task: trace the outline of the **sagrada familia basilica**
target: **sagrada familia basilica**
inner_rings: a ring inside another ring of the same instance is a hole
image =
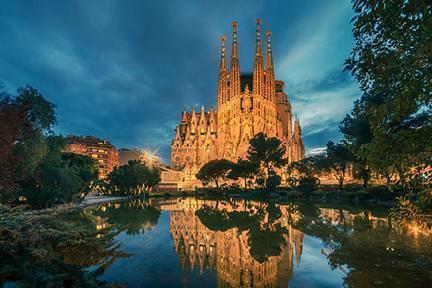
[[[176,128],[176,134],[171,146],[171,167],[185,172],[194,176],[202,165],[211,160],[223,158],[235,161],[245,156],[249,146],[249,140],[262,131],[269,137],[277,137],[285,144],[288,158],[290,162],[299,160],[304,157],[304,147],[298,117],[292,122],[293,115],[291,106],[286,94],[283,90],[284,82],[275,78],[271,41],[271,31],[267,32],[267,44],[265,65],[261,40],[261,23],[257,19],[256,36],[256,42],[253,73],[240,73],[237,33],[237,23],[233,22],[233,31],[232,48],[229,69],[227,63],[225,42],[226,38],[222,36],[220,69],[219,73],[217,103],[217,108],[206,112],[203,107],[200,111],[182,112],[180,124]]]

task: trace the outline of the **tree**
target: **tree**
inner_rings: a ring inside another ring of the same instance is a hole
[[[236,162],[238,163],[233,164],[232,169],[228,175],[228,178],[235,180],[239,179],[239,178],[243,179],[244,183],[244,188],[247,189],[247,181],[248,179],[252,179],[256,176],[258,168],[256,164],[250,161],[244,159],[240,159]]]
[[[81,187],[79,190],[82,194],[77,196],[80,200],[92,190],[98,178],[98,167],[96,161],[90,157],[86,155],[82,155],[71,153],[62,153],[61,157],[63,162],[65,166],[72,170],[81,180]]]
[[[356,156],[353,160],[353,174],[354,178],[362,181],[362,184],[365,189],[368,185],[368,183],[372,177],[371,173],[372,173],[370,168],[366,161],[358,159]]]
[[[116,168],[108,175],[105,183],[108,194],[131,195],[139,195],[148,191],[160,182],[160,172],[158,168],[145,166],[145,163],[139,160],[130,160],[127,164]]]
[[[391,174],[397,174],[399,178],[399,183],[411,190],[412,169],[419,170],[427,165],[432,155],[432,145],[429,138],[432,133],[431,105],[432,101],[432,54],[430,53],[432,37],[431,18],[432,11],[430,3],[426,1],[399,1],[385,0],[381,1],[363,0],[359,0],[352,2],[355,12],[353,33],[356,44],[349,59],[347,59],[345,69],[353,74],[358,81],[363,94],[357,105],[362,113],[353,113],[354,122],[367,119],[371,132],[371,140],[365,143],[361,143],[360,152],[373,169],[377,169],[390,183]]]
[[[22,129],[27,123],[24,110],[20,107],[14,104],[10,98],[5,94],[1,100],[0,98],[0,170],[2,174],[0,178],[0,202],[5,203],[12,203],[18,201],[16,191],[18,188],[18,182],[21,177],[18,172],[18,168],[19,158],[14,151],[15,144],[21,141],[23,136]]]
[[[64,137],[51,135],[46,138],[44,143],[47,147],[46,155],[38,164],[31,176],[26,178],[20,183],[21,189],[20,194],[26,198],[28,204],[35,208],[45,208],[57,204],[79,201],[90,191],[93,183],[97,180],[98,172],[95,161],[88,156],[72,154],[68,153],[62,154],[65,144]]]
[[[352,109],[351,114],[348,114],[341,123],[339,127],[343,135],[344,139],[343,144],[353,153],[352,162],[354,171],[354,177],[362,181],[365,188],[371,178],[372,169],[371,168],[371,164],[374,160],[374,158],[367,154],[363,153],[362,148],[365,144],[371,143],[373,135],[372,134],[372,129],[367,116],[364,111],[364,106],[362,102],[357,100],[354,104],[354,108]]]
[[[23,199],[34,208],[44,208],[56,204],[79,200],[88,192],[91,184],[96,178],[94,163],[91,159],[85,156],[61,156],[66,144],[63,137],[54,135],[52,128],[56,121],[54,104],[46,100],[38,90],[30,86],[18,88],[18,96],[3,95],[0,104],[0,167],[4,168],[0,183],[1,202],[8,204],[17,204],[19,199]]]
[[[264,179],[263,178],[266,188],[271,188],[267,186],[267,179],[270,176],[275,175],[277,167],[278,169],[286,165],[288,161],[284,157],[286,150],[286,148],[278,138],[274,137],[268,138],[264,133],[260,133],[250,140],[250,144],[247,156],[247,160],[254,164],[262,170]],[[274,181],[270,181],[269,183],[274,183]]]
[[[209,182],[214,181],[216,188],[219,188],[219,180],[225,180],[228,178],[228,174],[232,169],[234,164],[230,161],[225,159],[217,159],[208,162],[204,164],[196,175],[197,179],[201,180],[203,182]]]
[[[311,192],[315,191],[319,183],[319,179],[316,177],[323,172],[322,166],[325,159],[323,155],[316,155],[314,156],[307,157],[295,162],[290,163],[287,169],[288,181],[291,182],[291,186],[296,186],[298,190],[306,194],[310,194]]]
[[[335,144],[330,141],[327,144],[327,155],[324,159],[323,165],[321,165],[322,169],[330,171],[334,176],[337,180],[339,184],[339,188],[341,189],[344,183],[346,174],[351,164],[353,158],[352,153],[341,143]]]
[[[290,163],[290,164],[287,169],[287,173],[291,176],[300,178],[305,177],[315,177],[320,174],[322,170],[320,166],[321,166],[324,159],[324,155],[315,155],[313,156],[307,157],[295,162]]]

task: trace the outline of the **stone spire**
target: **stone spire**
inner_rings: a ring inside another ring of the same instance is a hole
[[[176,141],[180,142],[181,140],[181,138],[179,126],[176,127],[176,132],[175,141]]]
[[[191,123],[190,122],[191,129],[190,133],[194,134],[196,133],[197,125],[198,123],[196,115],[194,108],[192,108]]]
[[[265,90],[266,98],[271,101],[275,101],[275,82],[274,69],[272,56],[271,43],[271,31],[267,31],[267,53],[266,62],[265,83]]]
[[[204,134],[206,132],[207,128],[207,123],[206,114],[204,108],[204,106],[202,106],[200,115],[199,124],[199,129],[201,134]]]
[[[263,63],[262,46],[260,36],[261,31],[261,27],[260,26],[261,22],[258,18],[256,21],[257,25],[256,30],[256,44],[254,60],[253,83],[253,93],[258,94],[264,96],[265,91],[264,80],[264,72]]]
[[[185,111],[182,112],[181,123],[183,124],[187,124],[187,119],[188,121],[187,116],[187,112]]]
[[[215,113],[213,109],[210,110],[209,121],[209,128],[208,130],[212,133],[216,132],[216,118]]]
[[[231,99],[235,96],[240,94],[241,90],[240,76],[239,59],[238,51],[237,34],[237,23],[235,20],[232,25],[233,25],[233,36],[232,51],[230,67],[230,99]]]
[[[222,104],[223,103],[227,100],[228,96],[228,79],[227,74],[226,57],[226,53],[225,43],[226,37],[223,35],[221,38],[221,55],[220,70],[219,74],[218,91],[218,105]]]
[[[295,119],[294,128],[294,134],[293,136],[295,140],[299,140],[297,139],[301,138],[301,130],[298,117],[296,115]]]

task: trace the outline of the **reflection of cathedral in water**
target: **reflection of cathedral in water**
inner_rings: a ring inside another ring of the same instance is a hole
[[[176,204],[169,205],[170,215],[170,229],[176,251],[179,257],[181,267],[187,272],[187,269],[199,269],[202,273],[205,269],[216,270],[218,287],[286,287],[292,274],[293,258],[299,265],[302,249],[303,233],[292,228],[287,222],[287,208],[283,205],[277,205],[282,214],[273,224],[279,224],[287,229],[287,233],[283,236],[286,242],[281,249],[280,255],[268,257],[262,264],[251,255],[248,242],[248,230],[240,232],[237,228],[232,228],[225,231],[212,231],[205,226],[195,214],[197,210],[207,205],[220,211],[224,210],[228,212],[239,211],[251,211],[255,205],[259,206],[264,204],[239,201],[234,204],[224,204],[220,202],[191,199],[181,199]],[[264,217],[263,224],[268,221],[268,217]]]

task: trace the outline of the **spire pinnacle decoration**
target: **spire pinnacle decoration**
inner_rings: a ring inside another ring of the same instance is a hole
[[[226,37],[222,34],[221,41],[221,55],[220,70],[219,74],[218,91],[218,105],[224,103],[227,99],[229,95],[228,94],[228,84],[227,73],[226,56],[226,52],[225,43]]]
[[[235,20],[232,25],[233,27],[233,38],[232,49],[230,71],[230,99],[231,99],[240,94],[241,90],[240,78],[239,57],[238,53],[237,32],[237,28],[238,24]]]
[[[261,46],[260,33],[261,29],[260,24],[261,26],[261,21],[262,20],[258,19],[256,21],[257,26],[256,29],[256,53],[260,52],[261,54]]]
[[[238,24],[237,21],[233,21],[232,25],[233,27],[233,43],[237,44],[237,28]]]
[[[263,58],[262,53],[262,48],[260,36],[261,28],[261,20],[257,18],[256,23],[257,24],[256,31],[256,43],[254,61],[253,82],[252,89],[253,93],[254,93],[258,95],[264,96],[265,92],[264,77]]]
[[[237,21],[235,21],[232,23],[233,29],[233,40],[232,44],[233,48],[232,53],[232,58],[238,58],[238,49],[237,32],[237,28],[238,24]]]
[[[267,34],[267,60],[270,60],[270,63],[266,63],[267,66],[271,65],[273,66],[272,56],[271,43],[271,33],[272,35],[271,31],[268,31]]]
[[[269,101],[276,102],[276,93],[275,80],[273,63],[271,45],[271,31],[267,31],[267,52],[266,63],[265,84],[265,96]]]
[[[222,35],[221,40],[221,64],[220,68],[226,70],[226,51],[225,44],[226,36],[224,35]]]

